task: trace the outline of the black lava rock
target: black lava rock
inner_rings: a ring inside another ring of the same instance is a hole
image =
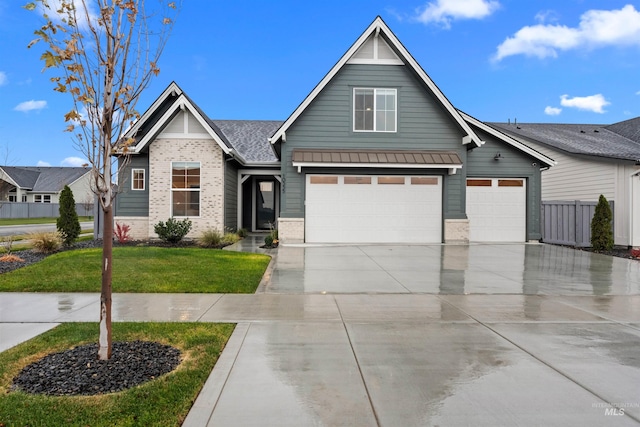
[[[175,369],[180,363],[181,352],[176,348],[155,342],[141,341],[113,342],[111,360],[97,360],[98,344],[90,344],[81,346],[65,351],[51,354],[24,368],[13,380],[12,390],[20,390],[31,394],[62,395],[95,395],[121,391],[154,379]]]

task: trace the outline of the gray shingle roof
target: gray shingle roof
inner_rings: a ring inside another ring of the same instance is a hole
[[[247,163],[277,163],[278,159],[274,153],[268,139],[281,125],[284,122],[278,121],[246,120],[209,120],[221,131],[222,135],[240,155]]]
[[[516,124],[498,123],[487,123],[492,127],[505,133],[530,139],[561,150],[571,153],[625,160],[631,160],[635,161],[640,159],[640,140],[638,136],[640,132],[640,118],[627,121],[608,126],[604,125],[584,124],[540,124],[520,123]],[[635,137],[635,140],[628,137]]]
[[[67,185],[71,184],[91,170],[90,168],[80,167],[24,167],[2,166],[2,169],[16,182],[20,188],[31,190],[33,192],[59,192]]]

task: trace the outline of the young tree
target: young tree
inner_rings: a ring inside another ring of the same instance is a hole
[[[76,209],[75,201],[72,190],[70,189],[68,185],[65,185],[60,195],[59,204],[59,216],[56,221],[57,229],[61,234],[64,244],[68,246],[72,245],[79,236],[81,232],[81,228]]]
[[[135,141],[122,138],[125,132],[140,116],[135,107],[141,93],[148,85],[151,78],[159,73],[158,61],[173,25],[173,20],[178,10],[175,0],[39,0],[26,4],[27,10],[41,10],[45,24],[35,32],[37,38],[30,43],[29,47],[42,40],[47,47],[41,57],[46,69],[58,70],[59,75],[51,78],[57,92],[71,94],[74,106],[64,117],[69,126],[65,129],[72,133],[77,147],[86,157],[92,169],[92,190],[97,196],[104,214],[102,276],[100,315],[99,359],[104,360],[111,358],[111,308],[113,205],[115,195],[112,177],[127,164],[128,149]],[[112,155],[122,156],[116,167],[112,162]],[[157,7],[148,9],[144,7],[150,2]]]
[[[593,250],[595,251],[612,250],[614,243],[613,234],[611,225],[612,217],[612,210],[607,200],[604,195],[600,195],[598,203],[595,209],[594,215],[591,222],[591,242]]]

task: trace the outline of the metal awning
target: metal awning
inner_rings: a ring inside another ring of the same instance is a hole
[[[461,159],[455,151],[409,150],[374,150],[330,149],[294,149],[292,155],[292,165],[298,168],[298,174],[303,167],[327,167],[350,168],[403,168],[426,169],[448,169],[450,174],[455,174],[463,165]]]

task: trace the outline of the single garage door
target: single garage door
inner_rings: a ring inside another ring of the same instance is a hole
[[[467,179],[467,189],[466,194],[470,233],[469,239],[473,242],[524,242],[526,238],[526,183],[524,179]]]
[[[305,210],[305,238],[306,242],[365,243],[441,243],[442,205],[442,186],[441,177],[409,176],[392,176],[314,175],[307,175]]]

